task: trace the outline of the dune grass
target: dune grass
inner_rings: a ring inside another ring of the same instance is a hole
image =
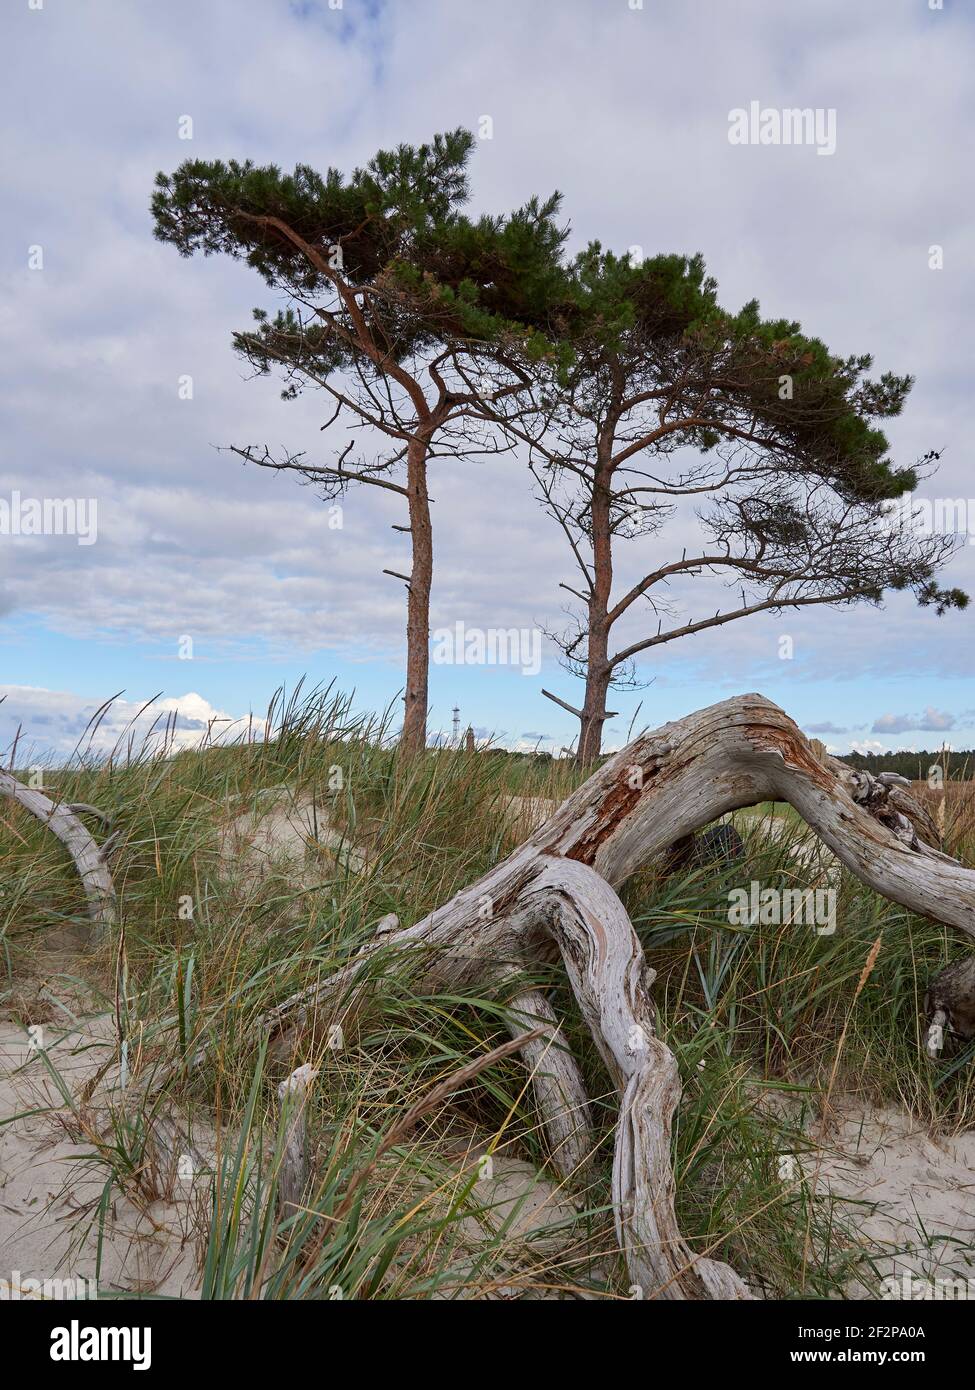
[[[494,1062],[386,1147],[385,1140],[411,1104],[466,1063],[507,1039],[505,994],[495,990],[448,997],[426,993],[404,965],[391,964],[341,1039],[311,1021],[280,1051],[252,1026],[265,1009],[346,962],[388,912],[410,925],[488,869],[523,838],[507,806],[512,795],[562,800],[581,778],[567,762],[445,749],[403,764],[391,746],[389,717],[364,718],[330,688],[277,699],[266,720],[230,740],[174,753],[170,733],[99,759],[81,748],[69,767],[45,770],[44,789],[56,798],[93,804],[110,816],[121,923],[112,940],[90,949],[80,886],[54,837],[17,808],[0,802],[0,1009],[19,1024],[56,1016],[59,1000],[111,1015],[120,1057],[135,1080],[190,1057],[204,1038],[213,1046],[193,1072],[177,1069],[162,1099],[214,1135],[205,1194],[193,1214],[205,1297],[336,1297],[630,1296],[607,1205],[616,1097],[556,966],[540,965],[530,980],[550,989],[593,1096],[600,1144],[589,1177],[555,1194],[528,1241],[516,1232],[527,1198],[503,1205],[484,1176],[484,1161],[546,1168],[546,1153],[518,1058]],[[828,1120],[831,1097],[853,1093],[903,1108],[937,1131],[970,1127],[975,1111],[971,1049],[958,1049],[936,1068],[923,1061],[921,1004],[927,978],[966,948],[953,933],[891,905],[842,874],[837,931],[827,937],[797,926],[730,925],[728,890],[755,881],[787,887],[819,870],[790,851],[804,828],[791,817],[773,838],[748,812],[745,862],[661,877],[651,866],[627,885],[623,896],[655,971],[661,1030],[679,1061],[685,1092],[673,1134],[680,1222],[693,1246],[725,1259],[768,1296],[839,1297],[852,1275],[870,1283],[870,1261],[855,1238],[857,1208],[781,1175],[781,1155],[804,1152],[809,1119]],[[106,1184],[146,1203],[159,1198],[149,1142],[152,1111],[115,1098],[96,1119],[80,1105],[76,1117]],[[275,1087],[297,1064],[311,1061],[320,1068],[308,1110],[313,1179],[301,1210],[282,1214],[275,1199],[283,1134]],[[235,850],[231,828],[282,803],[299,805],[365,857],[356,869],[339,847],[312,843],[302,864],[272,855],[258,866]],[[948,848],[971,863],[971,840]],[[43,1064],[58,1068],[56,1047]]]

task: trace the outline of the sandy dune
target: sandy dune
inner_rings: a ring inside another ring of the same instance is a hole
[[[87,1160],[95,1148],[76,1128],[58,1085],[22,1027],[0,1023],[0,1298],[16,1296],[24,1280],[66,1277],[96,1280],[99,1206],[108,1172],[104,1166]],[[187,1179],[175,1203],[157,1201],[140,1209],[115,1190],[106,1211],[99,1283],[100,1288],[191,1297],[197,1282],[193,1244],[187,1237],[195,1184]],[[41,1037],[52,1065],[74,1091],[114,1053],[110,1019],[102,1016],[69,1033],[52,1024],[44,1024]]]
[[[836,1117],[818,1152],[801,1156],[801,1177],[817,1190],[862,1202],[856,1226],[882,1277],[905,1273],[922,1279],[975,1277],[975,1133],[934,1140],[900,1112],[845,1099],[836,1102]],[[77,1131],[57,1084],[22,1027],[0,1023],[0,1299],[25,1279],[97,1278],[98,1210],[107,1170],[88,1161],[94,1146]],[[206,1197],[206,1178],[184,1181],[171,1202],[161,1200],[137,1206],[114,1190],[106,1214],[99,1284],[102,1289],[197,1297],[198,1281],[192,1226],[192,1203]],[[572,1215],[565,1193],[518,1159],[500,1157],[487,1189],[478,1194],[503,1222],[513,1219],[511,1235],[537,1257],[550,1244],[544,1226]],[[47,1023],[42,1039],[59,1073],[74,1091],[114,1053],[110,1019],[102,1015],[69,1032]],[[512,1261],[512,1284],[491,1289],[489,1297],[519,1297],[516,1266],[531,1267],[530,1259]],[[475,1246],[478,1221],[466,1220],[463,1233]],[[853,1285],[850,1297],[867,1297],[865,1286]]]

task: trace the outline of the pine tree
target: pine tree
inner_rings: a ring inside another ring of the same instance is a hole
[[[484,421],[483,397],[498,403],[517,396],[531,381],[522,368],[550,350],[544,335],[522,323],[538,324],[560,278],[560,253],[565,234],[556,224],[559,196],[532,200],[510,215],[469,219],[459,211],[468,196],[467,165],[474,141],[469,131],[455,130],[424,145],[381,152],[349,177],[332,168],[324,176],[302,164],[290,175],[249,162],[187,161],[171,175],[159,173],[152,202],[156,238],[174,245],[183,256],[221,254],[245,260],[287,305],[273,316],[258,307],[252,329],[234,334],[234,347],[259,373],[282,372],[285,399],[313,387],[329,401],[330,416],[323,429],[348,421],[389,442],[377,455],[353,455],[354,437],[326,463],[308,458],[307,451],[274,456],[266,445],[232,445],[238,456],[264,467],[295,471],[332,499],[356,483],[388,489],[405,500],[412,554],[409,574],[396,574],[407,586],[407,664],[401,749],[412,754],[425,747],[428,698],[429,614],[434,555],[427,468],[434,457],[496,452],[510,446]]]
[[[579,762],[589,763],[599,756],[610,688],[641,683],[634,659],[666,643],[761,612],[825,604],[880,603],[887,590],[912,590],[920,604],[943,611],[967,603],[964,592],[939,588],[934,575],[953,550],[953,537],[920,535],[892,526],[886,512],[891,500],[913,490],[939,457],[933,451],[912,468],[895,467],[876,420],[898,415],[911,387],[911,377],[888,374],[869,380],[870,356],[837,358],[793,321],[764,321],[754,301],[735,314],[722,310],[701,258],[665,254],[636,264],[592,245],[575,259],[546,309],[545,325],[561,350],[520,366],[534,380],[531,394],[519,396],[515,411],[493,402],[488,411],[512,438],[528,445],[541,499],[566,536],[581,580],[562,586],[581,604],[568,630],[549,634],[560,646],[566,667],[586,681],[581,708],[543,692],[580,719]],[[618,543],[631,541],[646,555],[683,498],[705,499],[698,513],[706,539],[699,552],[644,561],[642,576],[623,593],[613,592]],[[728,608],[688,619],[671,614],[665,592],[672,577],[706,572],[724,577],[735,598]],[[627,618],[629,639],[614,644],[613,629]]]

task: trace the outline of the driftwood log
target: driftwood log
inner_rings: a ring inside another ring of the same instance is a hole
[[[115,924],[116,916],[116,895],[110,872],[102,851],[76,814],[78,810],[93,813],[105,820],[103,813],[84,804],[72,805],[54,802],[40,791],[25,786],[9,772],[0,770],[0,794],[8,796],[41,821],[61,841],[72,857],[86,895],[89,915],[95,927],[96,937]]]
[[[953,962],[936,976],[929,984],[925,999],[925,1010],[929,1025],[926,1040],[926,1051],[932,1059],[936,1058],[944,1045],[946,1031],[966,1041],[975,1037],[975,957],[970,956]]]
[[[620,1097],[612,1186],[618,1238],[633,1282],[647,1299],[749,1298],[749,1288],[730,1267],[688,1247],[676,1224],[670,1147],[671,1121],[681,1096],[676,1058],[657,1034],[651,992],[654,976],[616,890],[643,864],[672,858],[673,846],[730,811],[765,801],[788,802],[852,873],[873,890],[911,910],[975,935],[975,874],[936,849],[932,821],[898,780],[854,771],[808,740],[781,709],[757,694],[723,702],[640,736],[603,765],[505,860],[414,926],[401,929],[393,916],[384,919],[371,942],[344,968],[283,1001],[256,1022],[261,1034],[280,1037],[313,1022],[317,1031],[345,1022],[363,1001],[373,980],[408,961],[432,991],[511,983],[510,1030],[532,1075],[536,1102],[556,1166],[567,1175],[584,1167],[593,1148],[585,1084],[550,1003],[540,991],[519,992],[515,982],[555,950],[560,955],[572,990]],[[115,905],[111,881],[94,843],[73,814],[4,775],[2,789],[43,818],[72,851],[96,918],[105,921]],[[289,1091],[281,1103],[297,1104],[293,1178],[285,1199],[295,1202],[301,1181],[301,1096]],[[202,1061],[209,1048],[203,1043],[189,1065]],[[168,1068],[153,1084],[162,1086],[174,1073]],[[937,997],[944,1015],[951,1005]]]
[[[277,1198],[278,1210],[282,1219],[292,1218],[299,1208],[307,1189],[309,1178],[307,1127],[307,1103],[310,1089],[319,1071],[306,1063],[298,1068],[279,1085],[277,1092],[283,1132],[283,1143],[278,1175]]]
[[[371,981],[411,952],[428,988],[452,990],[471,983],[504,983],[557,947],[578,1003],[621,1098],[612,1181],[617,1233],[633,1281],[647,1298],[748,1298],[749,1290],[732,1268],[690,1249],[677,1229],[670,1150],[671,1121],[681,1094],[675,1057],[656,1033],[651,991],[654,977],[616,890],[643,864],[666,857],[672,845],[729,811],[769,800],[789,803],[852,873],[877,892],[913,911],[975,934],[975,870],[969,870],[928,844],[930,820],[899,783],[856,772],[810,743],[782,710],[758,694],[733,698],[641,736],[609,760],[513,853],[471,886],[412,927],[383,933],[342,970],[285,1000],[259,1020],[260,1031],[279,1035],[313,1020],[317,1028],[342,1021],[358,1007]],[[518,995],[512,1003],[512,1033],[530,1020],[546,1028],[543,1065],[538,1047],[524,1059],[535,1074],[535,1098],[557,1165],[565,1172],[581,1165],[590,1149],[587,1100],[579,1068],[559,1037],[559,1023],[543,995]]]

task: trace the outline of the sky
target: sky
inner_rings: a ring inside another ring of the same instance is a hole
[[[4,53],[0,294],[3,418],[0,519],[25,499],[95,500],[97,534],[0,534],[0,763],[16,735],[41,758],[69,756],[95,708],[116,695],[94,745],[106,748],[154,696],[149,717],[175,715],[181,742],[262,714],[276,687],[334,682],[365,711],[394,706],[404,678],[405,590],[382,570],[406,567],[400,498],[367,487],[345,497],[340,518],[292,476],[250,468],[216,446],[245,442],[321,451],[322,401],[281,402],[279,382],[249,379],[229,340],[270,293],[248,267],[217,258],[187,260],[153,239],[148,204],[155,174],[194,156],[350,169],[381,149],[463,125],[480,134],[471,163],[471,212],[512,210],[532,194],[561,189],[572,250],[595,238],[614,250],[701,252],[728,308],[757,297],[765,315],[794,318],[837,353],[872,352],[876,367],[917,377],[902,417],[887,424],[894,460],[906,465],[933,447],[943,457],[924,497],[975,497],[967,429],[971,393],[973,64],[975,13],[958,0],[792,0],[785,6],[758,0],[407,0],[166,0],[8,0],[0,13],[0,52]],[[606,745],[737,693],[760,690],[835,751],[975,746],[974,609],[939,617],[898,595],[886,605],[756,616],[657,650],[639,668],[646,688],[613,692]],[[562,535],[533,499],[521,457],[433,465],[435,569],[431,627],[557,628],[572,567]],[[434,664],[430,731],[449,730],[455,705],[462,724],[513,747],[570,747],[578,726],[540,690],[580,703],[580,686],[544,643],[540,669]],[[729,113],[751,105],[835,112],[835,147],[731,143]],[[720,582],[702,578],[671,590],[675,611],[689,617],[721,607]],[[975,592],[975,549],[965,536],[941,580]],[[652,540],[653,564],[678,555],[695,523],[686,517]],[[620,556],[621,578],[639,573],[640,553]]]

